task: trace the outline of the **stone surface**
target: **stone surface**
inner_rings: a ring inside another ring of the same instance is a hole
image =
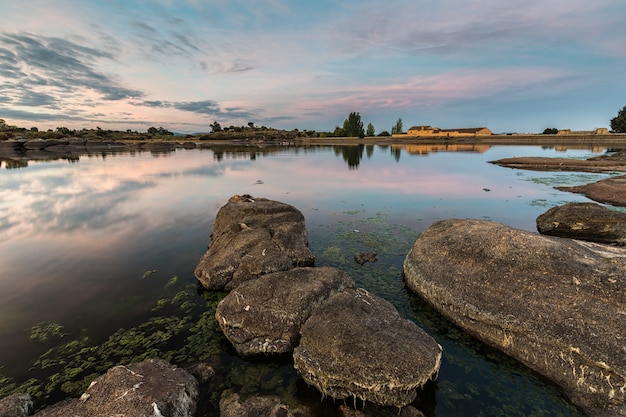
[[[536,222],[538,231],[542,234],[583,240],[601,243],[613,244],[621,246],[626,245],[626,213],[608,209],[596,203],[570,203],[552,208],[537,218]]]
[[[319,390],[325,395],[339,399],[354,397],[382,405],[402,407],[410,403],[416,398],[417,390],[437,374],[442,356],[441,346],[413,322],[402,318],[392,304],[362,289],[348,289],[334,295],[314,311],[302,327],[300,344],[294,349],[294,366],[306,382]]]
[[[354,256],[355,261],[359,264],[363,265],[368,262],[374,263],[377,262],[377,253],[375,252],[356,252]]]
[[[216,318],[225,335],[240,355],[247,356],[262,354],[278,354],[291,352],[299,340],[300,329],[313,310],[334,294],[347,288],[354,288],[354,283],[347,273],[332,267],[303,267],[285,271],[271,273],[243,283],[233,290],[217,305]]]
[[[11,395],[0,400],[0,417],[22,417],[31,416],[33,409],[33,402],[30,395],[26,393],[19,393]]]
[[[212,290],[230,290],[245,281],[268,273],[287,270],[301,266],[314,266],[315,258],[308,248],[307,234],[302,213],[291,205],[271,200],[244,195],[232,197],[219,211],[216,217],[209,247],[195,269],[195,275],[205,288]]]
[[[292,409],[289,406],[282,404],[279,398],[275,396],[267,396],[261,397],[257,396],[249,397],[242,401],[241,397],[237,394],[227,392],[223,392],[220,402],[220,417],[312,417],[313,413],[309,410],[303,407]]]
[[[561,386],[571,399],[593,416],[624,416],[626,410],[626,249],[582,241],[545,236],[514,229],[497,223],[473,220],[446,220],[435,223],[418,238],[403,263],[406,285],[453,322],[479,339],[500,349]]]
[[[362,411],[343,405],[339,406],[339,412],[342,417],[425,417],[425,415],[414,407],[410,405],[402,408],[399,411],[397,407],[384,407],[373,404],[367,404]]]
[[[589,184],[578,186],[566,186],[556,187],[557,190],[566,191],[582,194],[591,199],[598,202],[609,204],[617,206],[626,207],[626,175],[611,177]]]
[[[80,398],[66,401],[46,408],[34,415],[38,417],[140,417],[144,416],[149,417],[173,416],[180,417],[194,417],[198,396],[198,382],[189,373],[162,360],[151,359],[139,363],[111,368],[106,374],[96,379]]]
[[[534,157],[521,157],[505,158],[490,162],[504,167],[522,169],[544,171],[566,171],[589,172],[607,172],[626,171],[626,152],[621,151],[611,154],[607,154],[594,157],[585,160],[566,158]]]

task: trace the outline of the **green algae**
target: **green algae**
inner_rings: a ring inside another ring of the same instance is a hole
[[[174,295],[155,300],[146,321],[127,329],[121,328],[101,341],[94,340],[82,331],[75,334],[66,333],[62,324],[47,322],[32,326],[30,338],[34,343],[49,343],[51,347],[32,363],[31,370],[37,377],[21,382],[0,374],[0,398],[18,392],[29,392],[37,407],[67,396],[79,397],[94,379],[116,365],[132,363],[158,357],[180,365],[201,361],[209,361],[225,349],[226,341],[214,317],[217,304],[225,294],[203,292],[198,294],[197,284],[182,285],[176,277],[168,282],[163,288]]]
[[[30,340],[36,341],[43,342],[47,341],[52,338],[61,338],[67,336],[67,333],[63,332],[64,327],[57,323],[43,322],[36,325],[31,328]]]

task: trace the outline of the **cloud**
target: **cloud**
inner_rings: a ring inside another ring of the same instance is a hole
[[[114,101],[130,98],[138,98],[144,96],[141,91],[125,87],[115,77],[96,70],[96,63],[100,60],[114,60],[113,56],[106,51],[84,46],[68,40],[54,37],[38,36],[26,33],[12,34],[3,32],[0,36],[0,41],[5,47],[0,52],[3,57],[9,58],[5,63],[8,67],[3,68],[2,75],[8,78],[12,78],[13,84],[9,84],[9,88],[16,87],[17,83],[24,88],[19,89],[22,95],[15,98],[16,104],[27,103],[31,106],[42,105],[50,105],[50,100],[42,100],[44,93],[31,92],[31,97],[27,96],[28,87],[46,85],[55,89],[60,93],[71,94],[75,93],[77,89],[85,89],[94,91],[99,94],[101,99]],[[33,94],[41,94],[38,100],[33,100]]]
[[[212,100],[192,101],[173,102],[155,100],[132,103],[136,106],[144,106],[154,108],[172,108],[174,109],[201,115],[206,115],[215,117],[232,118],[239,118],[248,119],[257,117],[257,112],[243,109],[239,107],[230,107],[222,108],[218,102]]]

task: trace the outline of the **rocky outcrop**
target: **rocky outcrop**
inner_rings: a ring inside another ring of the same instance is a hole
[[[225,335],[241,356],[251,356],[261,354],[279,354],[291,352],[299,340],[301,326],[306,321],[313,310],[334,294],[347,288],[354,288],[354,283],[347,273],[331,267],[322,267],[318,268],[304,267],[268,274],[253,280],[242,283],[220,302],[216,311],[216,318]]]
[[[348,289],[334,295],[314,311],[302,327],[300,344],[294,350],[294,366],[306,382],[319,390],[325,395],[339,399],[354,397],[380,404],[401,407],[409,404],[416,398],[417,390],[438,373],[442,354],[441,346],[413,322],[402,318],[392,304],[362,289]]]
[[[593,183],[579,186],[566,186],[556,187],[557,190],[579,193],[597,202],[609,204],[617,206],[626,207],[626,175],[621,176],[611,177]]]
[[[161,416],[194,417],[198,396],[198,382],[189,373],[162,360],[151,359],[139,363],[111,368],[106,374],[96,379],[80,398],[70,400],[48,407],[35,414],[36,417],[65,417],[69,416],[84,417],[139,416]]]
[[[243,282],[268,273],[287,270],[297,267],[314,265],[315,258],[308,248],[307,234],[302,213],[291,205],[262,198],[254,198],[248,195],[232,197],[218,212],[213,228],[210,245],[195,270],[195,275],[205,288],[212,290],[231,290]]]
[[[405,259],[404,272],[407,286],[426,300],[446,317],[479,339],[498,348],[560,385],[574,402],[594,416],[622,416],[626,414],[626,295],[626,249],[587,242],[544,236],[515,229],[493,222],[470,220],[446,220],[435,223],[419,237]]]
[[[222,396],[220,402],[220,417],[256,417],[260,416],[267,417],[312,417],[314,414],[309,410],[303,407],[293,409],[286,405],[281,403],[280,399],[275,396],[265,396],[261,397],[257,396],[249,397],[244,400],[236,393],[225,392]]]
[[[26,393],[17,393],[19,394],[14,394],[0,400],[0,417],[26,417],[31,415],[33,410],[33,402],[31,396]]]
[[[538,231],[542,234],[622,246],[626,245],[626,213],[608,209],[595,203],[569,203],[564,205],[552,208],[537,218],[536,222]]]
[[[510,168],[544,171],[564,171],[593,172],[597,173],[606,172],[626,171],[626,152],[617,152],[612,154],[608,154],[590,158],[586,160],[566,158],[534,157],[521,157],[505,158],[489,162],[497,165]]]

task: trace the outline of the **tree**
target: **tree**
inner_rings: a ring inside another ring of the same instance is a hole
[[[558,129],[556,128],[546,128],[543,132],[543,134],[556,134],[558,133]]]
[[[403,123],[401,118],[399,118],[394,126],[392,127],[391,132],[392,136],[394,134],[399,134],[403,133]]]
[[[372,123],[368,123],[366,134],[366,136],[370,137],[375,136],[375,129]]]
[[[210,125],[212,130],[212,132],[218,132],[222,131],[222,129],[220,125],[217,121],[214,121],[214,123]]]
[[[389,132],[385,130],[385,131],[380,132],[378,136],[382,136],[380,137],[386,136],[390,136],[390,133]]]
[[[619,133],[626,133],[626,106],[624,106],[618,113],[616,117],[612,118],[610,123],[612,131]]]
[[[361,137],[361,138],[365,136],[365,132],[363,127],[363,123],[360,114],[357,112],[351,112],[348,117],[344,122],[342,130],[343,130],[344,136],[351,137]]]
[[[249,128],[253,128],[254,126],[254,122],[248,122],[248,124]]]

